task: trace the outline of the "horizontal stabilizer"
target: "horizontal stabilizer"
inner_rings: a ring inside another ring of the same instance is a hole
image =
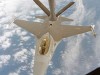
[[[73,19],[71,19],[64,17],[59,16],[59,20],[62,22],[67,21],[73,21]]]
[[[36,18],[43,19],[47,18],[47,16],[35,16]]]

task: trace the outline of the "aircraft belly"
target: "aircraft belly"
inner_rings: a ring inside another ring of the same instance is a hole
[[[33,70],[34,74],[32,75],[45,75],[45,73],[48,67],[49,62],[42,62],[36,61],[34,62],[34,66]]]

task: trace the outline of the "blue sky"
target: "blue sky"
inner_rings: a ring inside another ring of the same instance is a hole
[[[74,21],[70,23],[66,22],[66,26],[67,24],[76,25],[85,25],[83,26],[92,25],[96,25],[95,30],[97,34],[97,36],[98,37],[94,38],[91,33],[92,32],[83,34],[77,36],[67,37],[69,38],[64,38],[58,46],[55,53],[53,58],[52,61],[51,61],[46,75],[83,75],[98,67],[100,67],[100,43],[100,14],[99,16],[100,10],[100,1],[98,0],[57,0],[56,7],[57,8],[56,11],[57,11],[67,4],[71,1],[75,1],[76,2],[75,5],[63,13],[62,15],[74,19]],[[12,23],[14,19],[14,18],[32,21],[37,21],[37,18],[36,20],[35,15],[45,15],[43,11],[31,0],[0,0],[0,74],[3,75],[33,75],[34,58],[35,48],[35,43],[36,41],[34,35],[21,28],[16,25]],[[47,0],[40,0],[48,7],[49,7],[48,4]]]

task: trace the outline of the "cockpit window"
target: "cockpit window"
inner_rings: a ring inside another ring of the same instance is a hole
[[[48,38],[44,38],[41,43],[40,45],[40,49],[39,53],[42,55],[44,55],[48,53],[50,44],[50,40]]]

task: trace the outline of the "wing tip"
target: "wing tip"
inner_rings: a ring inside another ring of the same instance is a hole
[[[96,37],[95,26],[96,25],[91,25],[91,30],[94,37]]]

